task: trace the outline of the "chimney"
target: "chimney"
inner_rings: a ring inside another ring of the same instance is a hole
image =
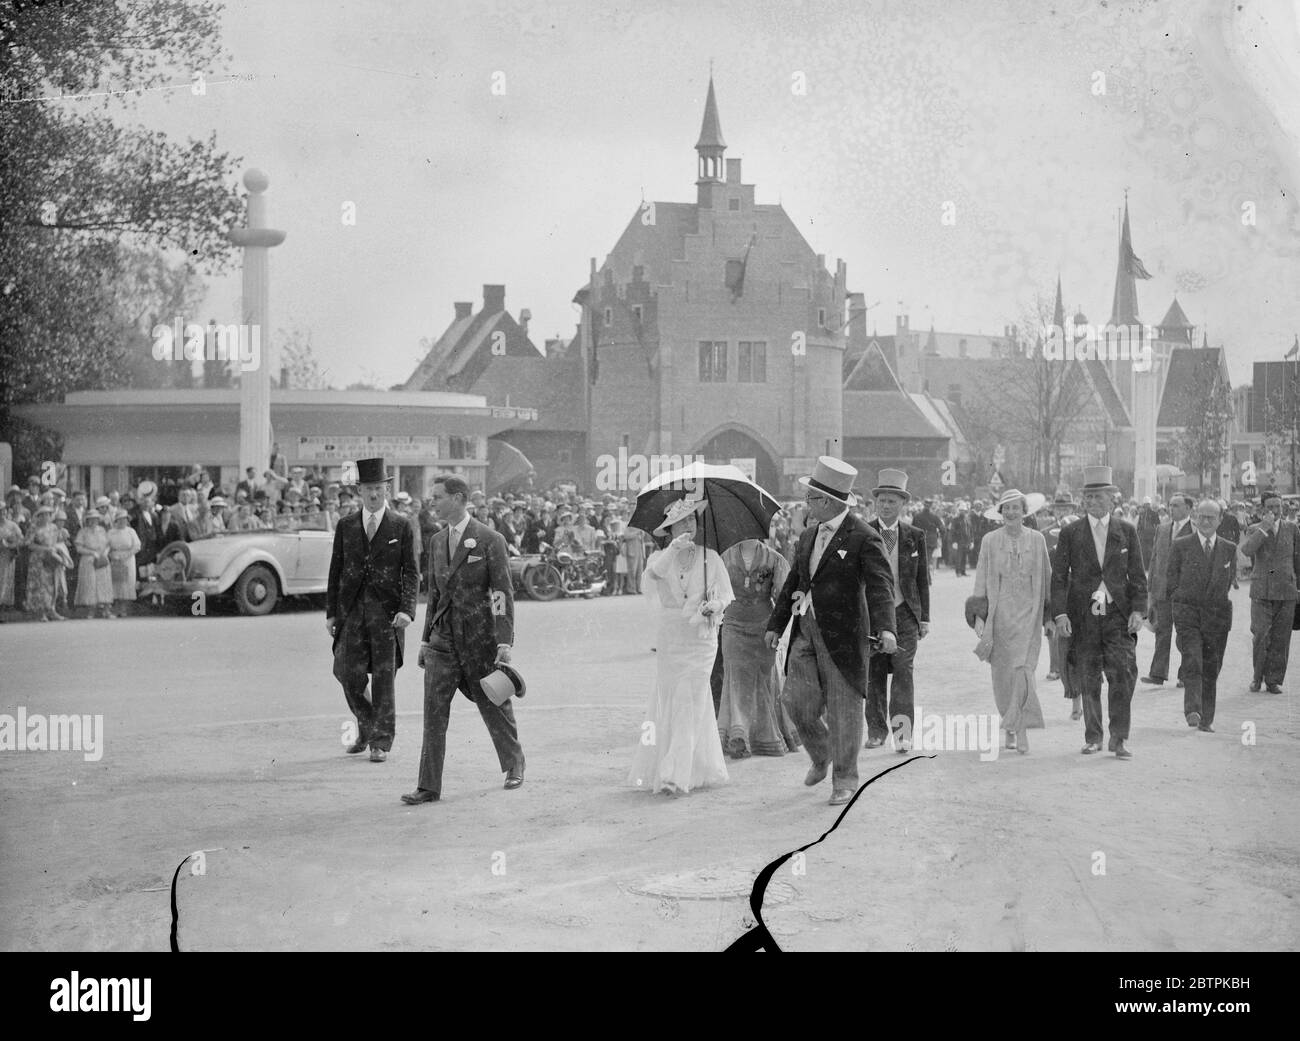
[[[531,310],[525,308],[520,311],[519,318],[519,324],[524,334],[527,335],[529,322],[531,318]]]
[[[505,285],[492,285],[484,284],[483,289],[484,311],[490,313],[504,311]]]
[[[849,334],[850,339],[863,341],[867,339],[866,328],[866,315],[865,294],[858,292],[847,293],[848,302]]]
[[[455,319],[458,320],[469,318],[472,313],[472,302],[456,302],[454,305]]]
[[[279,385],[281,389],[289,389],[290,385],[290,370],[286,367],[282,367],[280,371],[280,381]]]
[[[741,183],[741,160],[738,158],[725,158],[726,179],[726,183],[737,185]]]

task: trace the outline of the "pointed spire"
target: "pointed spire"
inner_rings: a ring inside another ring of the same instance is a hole
[[[712,148],[725,149],[726,145],[723,139],[718,112],[712,75],[710,74],[708,90],[703,120],[699,138],[695,147],[698,150],[705,148]]]
[[[1117,269],[1110,324],[1114,326],[1140,324],[1136,287],[1136,279],[1147,279],[1151,277],[1132,249],[1128,207],[1126,195],[1118,253]]]
[[[1065,321],[1060,273],[1058,272],[1055,300],[1053,314],[1053,324],[1056,329],[1064,330]]]

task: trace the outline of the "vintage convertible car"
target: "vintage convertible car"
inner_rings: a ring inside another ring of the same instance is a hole
[[[167,544],[159,553],[153,579],[145,585],[143,595],[157,592],[167,597],[191,597],[197,591],[209,596],[231,595],[242,615],[263,615],[272,611],[281,596],[324,594],[326,590],[334,534],[314,521],[299,523],[295,521],[280,521],[275,529],[213,534],[188,543],[180,541]]]

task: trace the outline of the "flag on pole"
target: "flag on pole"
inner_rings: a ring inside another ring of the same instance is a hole
[[[1296,334],[1295,341],[1292,348],[1285,356],[1285,360],[1291,360],[1300,356],[1300,334]]]

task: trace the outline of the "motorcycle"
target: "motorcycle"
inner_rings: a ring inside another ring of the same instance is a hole
[[[532,599],[547,602],[563,596],[591,598],[600,595],[605,585],[604,553],[577,555],[555,548],[548,543],[542,542],[539,554],[526,554],[511,558],[509,564],[516,591]]]

